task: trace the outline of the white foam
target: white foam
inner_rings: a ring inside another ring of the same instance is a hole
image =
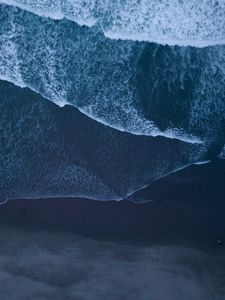
[[[148,75],[153,82],[152,89],[149,93],[149,103],[154,102],[155,95],[160,103],[160,82],[167,82],[169,95],[173,96],[177,88],[184,89],[184,84],[188,79],[193,86],[193,95],[190,93],[190,107],[186,114],[189,119],[186,128],[181,128],[167,122],[167,127],[164,131],[160,130],[154,122],[146,117],[140,103],[140,97],[137,85],[141,83],[131,81],[142,70],[138,70],[139,61],[147,44],[127,41],[116,41],[107,39],[94,28],[81,27],[72,23],[68,26],[67,22],[43,18],[14,7],[1,5],[1,16],[2,16],[0,33],[0,77],[23,87],[27,86],[60,106],[71,104],[90,117],[104,124],[122,131],[130,132],[138,135],[163,136],[170,138],[175,138],[192,143],[200,143],[208,138],[209,121],[212,115],[221,114],[224,108],[224,103],[221,99],[222,88],[225,76],[224,47],[217,47],[201,49],[183,48],[171,48],[160,57],[161,61],[157,63],[157,51],[163,51],[158,45],[148,54],[153,57],[152,70],[143,80],[148,80]],[[183,99],[178,99],[175,105],[179,110]],[[164,110],[164,102],[160,107]],[[200,133],[196,135],[197,131],[200,127]],[[197,70],[199,77],[195,76]],[[28,2],[23,1],[23,6]]]
[[[96,25],[96,20],[93,14],[94,4],[95,6],[95,0],[89,0],[84,2],[83,0],[75,0],[77,1],[69,0],[65,1],[57,0],[39,0],[41,1],[33,0],[1,0],[0,3],[4,3],[4,4],[16,6],[24,10],[26,10],[44,17],[53,18],[51,19],[59,20],[65,18],[69,19],[74,21],[80,25],[85,25],[89,27]]]
[[[219,156],[219,158],[224,159],[225,159],[225,146],[224,146]]]
[[[9,22],[9,26],[7,29],[4,33],[0,35],[0,51],[1,55],[0,64],[0,79],[2,80],[6,80],[12,82],[21,87],[25,87],[26,85],[23,81],[21,75],[18,56],[17,45],[14,41],[17,37],[17,31],[15,27],[13,22]],[[4,25],[2,25],[3,27],[4,29]]]
[[[196,165],[202,165],[207,164],[211,162],[210,160],[205,160],[201,161],[194,163]]]
[[[161,44],[203,47],[213,45],[218,45],[225,44],[225,0],[220,0],[216,1],[206,0],[199,1],[195,0],[174,0],[170,1],[166,0],[117,0],[113,1],[105,0],[63,0],[1,0],[1,2],[10,5],[14,5],[40,15],[56,19],[67,18],[76,22],[81,25],[91,26],[99,24],[107,37],[118,39],[128,39],[140,41],[147,41]]]

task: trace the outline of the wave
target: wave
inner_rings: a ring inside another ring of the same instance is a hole
[[[45,101],[41,96],[27,89],[19,88],[7,82],[0,81],[0,109],[1,113],[0,124],[0,163],[1,167],[0,178],[0,202],[13,198],[29,198],[82,197],[99,200],[120,200],[153,181],[177,169],[194,162],[202,161],[207,149],[204,144],[192,144],[160,137],[154,138],[123,133],[94,121],[80,113],[70,106],[60,108],[49,101]]]
[[[15,7],[1,4],[0,9],[0,77],[23,87],[27,86],[60,106],[68,104],[73,105],[90,117],[108,126],[139,135],[162,136],[178,139],[192,143],[210,142],[217,139],[221,134],[224,122],[225,108],[225,90],[224,86],[225,72],[225,50],[223,46],[210,47],[202,49],[186,47],[171,47],[154,44],[112,40],[108,39],[94,27],[90,28],[78,25],[67,20],[53,20],[49,18],[38,16]]]
[[[225,44],[225,2],[222,0],[212,1],[204,0],[200,1],[192,0],[185,1],[175,0],[170,1],[166,0],[143,0],[139,1],[133,0],[117,0],[115,1],[103,0],[14,0],[1,0],[1,2],[10,5],[14,5],[32,12],[39,15],[56,19],[66,18],[74,21],[80,25],[85,25],[89,27],[96,26],[102,30],[106,37],[114,39],[120,39],[152,42],[166,45],[172,45],[202,47],[213,45],[218,45]]]

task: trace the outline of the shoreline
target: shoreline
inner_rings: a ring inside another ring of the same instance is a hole
[[[145,188],[136,192],[125,200],[117,201],[100,201],[81,198],[11,199],[0,206],[0,226],[6,226],[35,230],[48,230],[69,232],[96,239],[144,245],[162,244],[169,245],[178,244],[215,253],[225,252],[225,247],[218,247],[216,240],[225,241],[225,160],[215,160],[207,164],[199,165],[192,165],[168,176],[156,181]]]
[[[217,218],[213,215],[208,215],[196,213],[165,203],[159,202],[152,202],[141,204],[136,204],[126,200],[118,202],[110,201],[102,202],[85,199],[58,199],[10,200],[0,208],[0,226],[20,229],[33,232],[44,231],[71,233],[77,235],[101,241],[105,241],[142,246],[163,245],[175,245],[199,249],[211,253],[220,255],[225,253],[225,248],[217,245],[216,240],[225,240],[225,222],[224,218]]]

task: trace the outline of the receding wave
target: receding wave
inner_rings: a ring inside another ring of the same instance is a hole
[[[26,86],[41,94],[46,98],[61,106],[68,104],[73,105],[91,118],[117,129],[141,135],[162,136],[179,139],[190,142],[212,141],[222,134],[224,126],[225,96],[224,82],[225,78],[225,48],[221,46],[203,48],[177,47],[162,46],[150,43],[107,39],[95,26],[91,28],[79,25],[66,19],[58,20],[39,16],[12,6],[1,4],[0,9],[0,78],[13,82],[22,87]],[[41,10],[50,3],[56,3],[48,1],[37,4],[34,0],[32,6],[37,6]]]
[[[212,45],[216,45],[225,44],[225,4],[224,0],[211,1],[207,0],[198,1],[194,0],[185,1],[177,0],[143,0],[139,1],[133,0],[117,0],[113,1],[105,0],[11,0],[1,0],[2,3],[14,5],[40,15],[56,19],[66,18],[74,21],[81,25],[85,25],[90,27],[96,25],[104,32],[105,36],[115,39],[123,39],[152,42],[161,44],[202,47]]]
[[[44,101],[41,96],[27,89],[22,89],[6,82],[0,81],[0,109],[1,113],[0,124],[0,163],[1,167],[0,178],[0,202],[13,198],[68,197],[79,196],[102,200],[120,200],[140,188],[148,184],[154,180],[188,164],[201,161],[208,149],[202,144],[192,144],[160,137],[155,138],[143,136],[138,136],[118,131],[94,121],[69,106],[60,108],[49,101]]]

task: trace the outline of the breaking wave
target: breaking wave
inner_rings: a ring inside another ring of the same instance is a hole
[[[60,108],[49,101],[45,101],[41,96],[27,89],[22,89],[6,82],[0,81],[0,109],[1,113],[0,124],[0,163],[1,167],[0,178],[0,202],[13,198],[19,198],[76,197],[86,197],[99,200],[120,200],[158,178],[185,166],[202,160],[207,150],[203,144],[192,144],[160,137],[156,138],[129,134],[112,129],[90,119],[70,106]]]
[[[225,1],[204,1],[199,2],[178,0],[169,2],[165,0],[115,1],[104,0],[52,1],[22,0],[6,1],[2,0],[0,6],[0,146],[0,202],[8,198],[61,197],[81,196],[101,200],[120,200],[155,180],[190,164],[225,157],[225,45]],[[25,89],[18,88],[2,80],[10,82]],[[75,107],[84,114],[79,113]]]
[[[117,0],[113,1],[107,0],[27,0],[1,0],[1,2],[10,5],[14,5],[40,15],[56,19],[66,18],[74,21],[80,25],[85,25],[91,27],[96,25],[102,30],[107,37],[115,39],[121,39],[152,42],[167,45],[191,46],[202,47],[212,45],[220,45],[225,43],[225,2],[222,0],[213,1],[207,0],[198,1],[194,0],[174,0],[170,1],[166,0]]]
[[[2,4],[0,8],[0,78],[10,81],[22,87],[29,87],[60,106],[67,104],[73,105],[93,119],[117,129],[140,135],[161,136],[178,139],[194,143],[198,143],[216,139],[224,127],[225,95],[224,81],[225,77],[225,48],[221,46],[203,48],[173,47],[138,42],[107,39],[96,27],[86,27],[67,20],[54,20],[50,18],[42,17],[15,7]],[[63,10],[66,15],[61,2],[46,1],[41,3],[22,1],[18,2],[24,7],[43,12]],[[86,6],[87,10],[96,9],[96,2]],[[79,9],[74,8],[79,16],[85,19]],[[74,9],[67,9],[72,15]],[[90,16],[87,11],[85,15]]]

